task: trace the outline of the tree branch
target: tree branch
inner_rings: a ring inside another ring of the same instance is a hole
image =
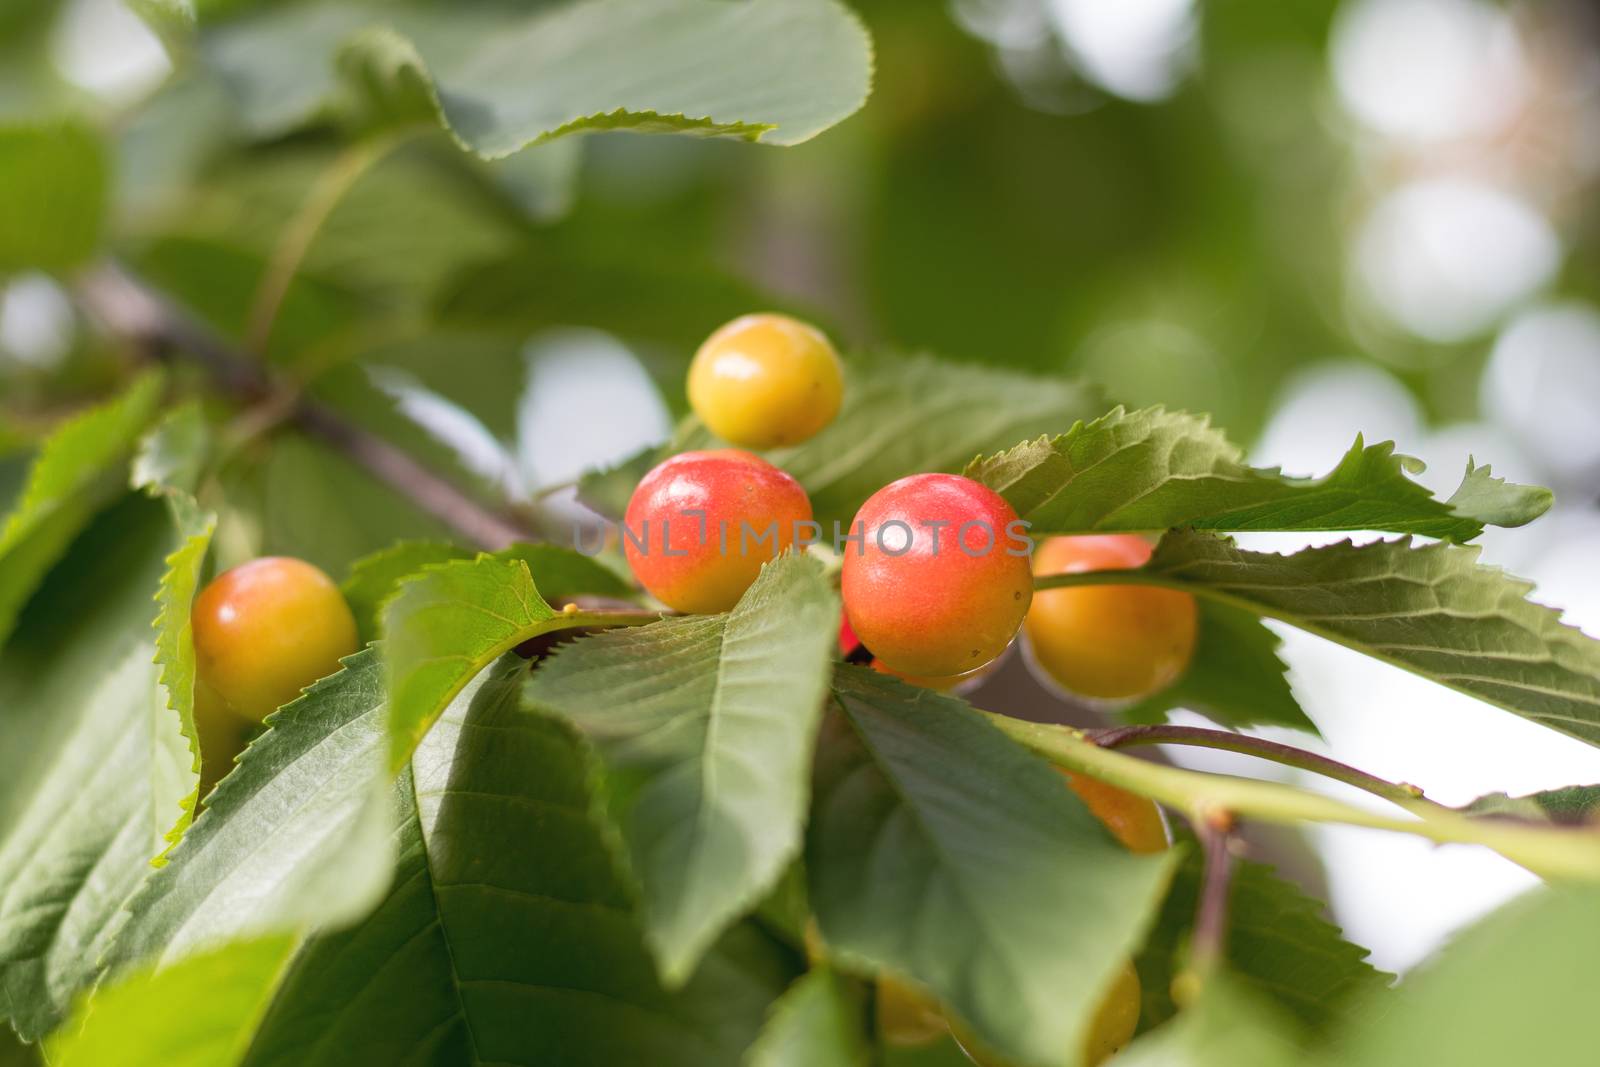
[[[170,301],[148,288],[117,266],[107,264],[88,274],[77,287],[83,304],[109,331],[149,347],[158,355],[181,353],[204,368],[223,391],[239,403],[255,404],[272,398],[280,393],[265,369]],[[471,543],[496,551],[518,541],[536,541],[541,538],[514,518],[491,509],[402,450],[307,397],[293,397],[288,404],[288,418],[302,430],[328,444]]]

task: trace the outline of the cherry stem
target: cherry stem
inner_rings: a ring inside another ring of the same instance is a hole
[[[82,302],[110,331],[145,346],[158,355],[183,354],[207,370],[218,386],[238,403],[251,404],[282,398],[290,422],[338,451],[469,542],[489,550],[499,550],[517,542],[536,542],[542,538],[514,517],[487,506],[398,447],[302,395],[285,395],[260,363],[228,343],[181,308],[114,265],[107,264],[89,273],[78,286]]]
[[[1085,737],[1102,748],[1117,749],[1142,745],[1174,744],[1240,753],[1308,771],[1339,781],[1404,806],[1422,804],[1443,807],[1426,798],[1419,787],[1406,783],[1391,782],[1330,758],[1285,744],[1224,730],[1165,724],[1127,726],[1085,731]]]
[[[1193,822],[1204,856],[1204,875],[1191,944],[1191,960],[1194,971],[1201,976],[1210,973],[1223,960],[1226,947],[1229,899],[1234,869],[1234,824],[1231,814],[1219,810]]]
[[[1097,745],[1077,730],[1057,725],[1035,723],[986,712],[985,717],[1004,734],[1056,764],[1149,798],[1199,821],[1219,811],[1284,825],[1297,825],[1304,822],[1329,822],[1419,835],[1442,844],[1456,843],[1486,846],[1546,878],[1600,883],[1600,836],[1586,828],[1578,829],[1473,816],[1432,802],[1409,799],[1399,803],[1405,812],[1393,815],[1278,782],[1193,771],[1146,760]]]

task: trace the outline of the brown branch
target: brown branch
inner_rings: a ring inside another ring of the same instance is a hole
[[[243,354],[174,303],[146,287],[119,267],[107,264],[96,269],[81,280],[78,289],[83,304],[110,332],[147,346],[161,356],[179,352],[205,368],[223,391],[242,404],[257,404],[274,397],[279,391],[261,364]],[[490,508],[386,440],[346,420],[335,411],[300,395],[288,401],[288,419],[307,433],[325,442],[465,539],[485,549],[497,550],[519,541],[536,541],[541,538],[515,519]]]

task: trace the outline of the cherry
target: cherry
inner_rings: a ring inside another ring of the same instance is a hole
[[[840,360],[826,336],[808,324],[778,313],[744,315],[718,329],[702,344],[690,366],[687,392],[694,411],[710,430],[729,443],[742,447],[762,450],[804,442],[833,420],[840,406],[843,386]]]
[[[728,449],[680,453],[659,464],[642,479],[628,503],[622,539],[625,555],[636,578],[656,598],[673,609],[689,613],[712,613],[730,610],[759,574],[762,565],[796,542],[800,527],[811,522],[812,510],[806,492],[790,475],[750,452]]]
[[[842,596],[850,625],[859,639],[892,671],[921,678],[963,675],[997,658],[1014,637],[1029,607],[1033,581],[1027,557],[1028,540],[1014,510],[998,494],[971,479],[949,474],[919,474],[893,482],[870,497],[858,511],[849,533],[862,540],[843,544]]]
[[[259,722],[313,682],[340,669],[340,659],[359,650],[356,623],[337,586],[321,570],[299,559],[266,556],[243,564],[218,576],[200,592],[193,604],[192,621],[196,663],[197,720],[203,708],[210,719],[216,703],[243,720]]]
[[[1103,699],[1127,699],[1148,695],[1167,687],[1184,673],[1192,656],[1197,634],[1197,607],[1192,594],[1148,586],[1107,584],[1041,591],[1035,596],[1024,627],[1026,644],[1037,667],[1062,688],[1079,695]],[[1054,537],[1045,541],[1034,556],[1034,571],[1041,575],[1138,568],[1149,560],[1153,548],[1144,539],[1131,535]]]
[[[1069,786],[1088,808],[1126,848],[1135,853],[1146,854],[1164,851],[1170,844],[1167,828],[1159,808],[1153,801],[1091,777],[1061,769]]]

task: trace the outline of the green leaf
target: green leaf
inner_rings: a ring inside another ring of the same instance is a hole
[[[1079,1044],[1100,999],[1153,920],[1172,865],[1172,857],[1135,856],[1120,847],[1050,766],[1013,744],[962,702],[857,668],[841,667],[834,683],[837,708],[825,721],[816,774],[816,796],[807,851],[812,905],[826,942],[841,961],[885,967],[914,978],[960,1014],[996,1050],[1024,1064],[1056,1065]]]
[[[1561,825],[1582,825],[1593,822],[1600,811],[1600,785],[1575,785],[1513,797],[1502,792],[1484,795],[1467,804],[1462,810],[1470,814],[1500,816]]]
[[[364,641],[377,637],[381,605],[393,594],[402,580],[422,570],[425,566],[473,558],[472,552],[445,542],[404,541],[356,562],[341,588],[355,615]],[[493,554],[496,559],[519,560],[526,563],[543,596],[549,600],[560,600],[586,594],[617,599],[635,599],[636,591],[611,570],[591,558],[569,549],[547,544],[518,544]]]
[[[21,493],[0,530],[0,645],[4,645],[19,607],[99,507],[117,495],[125,484],[123,471],[116,470],[155,411],[162,389],[162,377],[153,374],[142,377],[119,398],[79,415],[55,430],[37,453]]]
[[[123,917],[122,904],[147,875],[183,798],[194,788],[189,750],[156,676],[155,596],[175,539],[163,505],[131,493],[90,527],[30,602],[16,634],[0,656],[0,887],[0,1010],[26,1038],[37,1038],[61,1019],[75,994],[100,974],[99,960]]]
[[[873,1059],[865,1034],[865,1014],[861,990],[851,988],[840,976],[823,966],[805,974],[775,1003],[770,1017],[746,1058],[747,1067],[866,1067]]]
[[[98,990],[81,1005],[72,1020],[47,1044],[51,1067],[232,1067],[239,1063],[293,953],[295,938],[281,935],[225,945],[205,954],[190,957],[164,969],[138,971]]]
[[[321,4],[244,20],[206,36],[203,53],[235,89],[246,122],[258,136],[276,136],[327,111],[337,102],[336,54],[369,106],[376,98],[391,117],[433,112],[463,147],[485,158],[498,158],[567,134],[600,130],[689,133],[793,144],[806,140],[858,110],[870,90],[871,42],[856,16],[835,0],[768,0],[752,5],[704,0],[586,0],[548,10],[521,13],[479,8],[441,14],[418,8],[385,9],[381,15],[358,5]]]
[[[1118,583],[1133,580],[1180,589],[1301,628],[1595,745],[1600,743],[1600,642],[1561,622],[1560,613],[1525,598],[1532,585],[1478,562],[1479,549],[1442,542],[1414,547],[1409,538],[1356,546],[1347,541],[1284,556],[1240,550],[1224,538],[1180,530],[1167,536],[1143,570],[1118,573]]]
[[[634,919],[630,889],[616,871],[614,845],[594,820],[593,765],[586,748],[560,720],[526,713],[518,701],[527,665],[511,655],[483,674],[428,734],[400,783],[399,864],[390,894],[364,922],[349,930],[316,937],[297,962],[247,1061],[250,1067],[343,1067],[356,1049],[362,1062],[564,1064],[573,1067],[718,1067],[735,1064],[758,1031],[765,1008],[794,976],[793,958],[745,924],[724,937],[684,989],[671,994],[660,987]]]
[[[1297,1067],[1315,1061],[1302,1046],[1293,1022],[1228,972],[1210,975],[1199,999],[1168,1025],[1141,1038],[1116,1056],[1116,1067]],[[1421,1060],[1412,1067],[1443,1061]]]
[[[1179,526],[1228,531],[1380,530],[1461,541],[1479,536],[1485,524],[1520,526],[1542,515],[1554,500],[1548,490],[1505,484],[1489,477],[1489,469],[1469,467],[1463,487],[1448,501],[1439,501],[1406,474],[1421,469],[1416,461],[1394,454],[1392,441],[1365,447],[1360,436],[1332,473],[1320,478],[1287,478],[1279,470],[1247,467],[1241,450],[1200,416],[1154,408],[1130,412],[1120,407],[1088,424],[1080,423],[1061,436],[1034,440],[972,464],[966,472],[1004,495],[1036,534],[1117,531],[1160,531]]]
[[[1486,525],[1513,527],[1524,524],[1548,510],[1553,505],[1553,494],[1544,487],[1521,485],[1493,477],[1489,465],[1480,467],[1469,457],[1466,475],[1462,483],[1447,502],[1455,514],[1473,516]]]
[[[130,482],[167,501],[181,544],[166,559],[167,568],[155,597],[160,609],[156,621],[156,660],[168,707],[177,713],[182,731],[189,744],[195,778],[194,791],[183,800],[177,821],[165,836],[170,847],[180,839],[198,806],[202,766],[202,749],[194,719],[195,654],[193,649],[191,608],[217,521],[214,514],[201,510],[192,495],[205,465],[210,435],[199,405],[192,401],[171,411],[142,439],[131,465]],[[165,863],[165,852],[152,862]]]
[[[1537,1064],[1541,1067],[1577,1067],[1592,1063],[1600,1040],[1600,1017],[1593,1009],[1593,962],[1600,954],[1600,894],[1592,888],[1543,888],[1519,899],[1458,936],[1435,960],[1411,973],[1382,1004],[1363,1014],[1364,1026],[1353,1028],[1329,1063],[1357,1067],[1417,1067],[1421,1064],[1448,1064],[1452,1067],[1501,1067],[1506,1064]]]
[[[831,521],[845,531],[865,499],[894,479],[925,471],[959,471],[972,457],[1103,409],[1097,390],[1073,380],[1037,377],[981,366],[946,362],[926,355],[906,357],[885,354],[847,363],[842,410],[830,425],[801,446],[766,453],[767,458],[793,475],[808,490],[817,520],[824,525],[824,541],[832,536]],[[692,423],[670,451],[719,446],[710,433]]]
[[[107,965],[120,969],[150,959],[171,960],[219,942],[306,925],[334,924],[358,918],[383,894],[391,872],[390,805],[373,803],[385,748],[382,661],[375,650],[369,648],[347,659],[343,670],[320,681],[268,719],[269,729],[248,746],[160,870],[153,873],[128,906],[129,916],[106,955]]]
[[[1172,708],[1184,708],[1203,714],[1221,724],[1237,729],[1255,725],[1274,725],[1300,729],[1314,734],[1318,731],[1298,703],[1285,676],[1286,666],[1277,653],[1282,640],[1250,613],[1212,600],[1199,604],[1199,633],[1195,650],[1186,673],[1170,687],[1118,712],[1129,723],[1163,722]]]
[[[768,565],[730,614],[668,620],[587,638],[556,653],[530,678],[528,701],[570,719],[598,749],[606,767],[605,794],[609,816],[619,829],[642,890],[644,927],[666,983],[675,987],[691,974],[704,948],[773,886],[799,848],[806,811],[812,748],[835,654],[839,602],[815,561],[790,555]]]
[[[73,121],[50,125],[0,124],[0,275],[32,269],[62,273],[80,265],[98,249],[105,221],[109,182],[107,151],[98,134],[86,124]]]
[[[1346,1021],[1363,998],[1385,990],[1392,977],[1367,963],[1368,950],[1346,940],[1340,929],[1323,917],[1324,905],[1261,863],[1238,861],[1230,895],[1226,955],[1231,979],[1315,1031],[1329,1030]],[[1185,853],[1152,934],[1136,960],[1144,996],[1140,1029],[1159,1026],[1175,1013],[1169,989],[1182,962],[1198,908],[1204,863],[1197,848]]]
[[[141,440],[131,465],[130,482],[134,488],[146,488],[158,491],[194,494],[209,458],[210,430],[198,401],[190,401],[170,410]]]
[[[192,632],[192,603],[199,586],[205,560],[217,524],[216,515],[201,510],[186,492],[173,490],[167,499],[181,543],[165,560],[167,567],[155,596],[160,609],[154,624],[157,632],[155,661],[160,669],[159,680],[169,708],[176,713],[181,731],[189,745],[193,777],[192,792],[183,802],[176,822],[166,835],[169,847],[182,837],[201,799],[198,794],[202,764],[201,744],[194,717],[194,693],[196,662]],[[165,852],[155,862],[165,863]]]
[[[352,564],[348,576],[341,585],[341,590],[355,617],[362,641],[372,641],[378,637],[383,603],[395,592],[402,580],[421,571],[425,566],[472,558],[473,552],[445,542],[405,541],[362,558]]]
[[[472,561],[456,561],[430,566],[402,583],[383,609],[390,746],[388,770],[396,774],[437,717],[467,682],[496,658],[529,639],[554,630],[585,625],[590,615],[555,611],[544,600],[524,559],[481,555]]]

